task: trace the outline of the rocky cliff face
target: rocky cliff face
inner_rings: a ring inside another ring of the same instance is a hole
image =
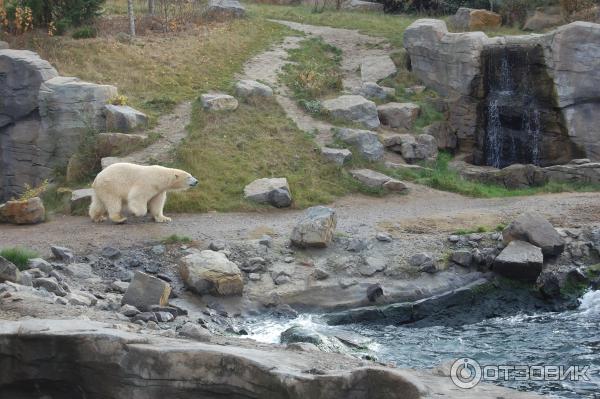
[[[95,132],[107,128],[103,109],[109,99],[117,94],[117,90],[114,86],[100,85],[84,82],[76,78],[59,77],[57,72],[47,61],[43,60],[34,52],[23,50],[0,50],[0,201],[20,194],[26,185],[35,186],[48,177],[57,168],[65,166],[69,158],[78,148],[81,136],[87,132]]]
[[[544,141],[541,164],[553,164],[565,162],[565,148],[572,157],[583,156],[595,161],[600,159],[600,133],[597,128],[600,115],[600,25],[582,22],[573,23],[543,35],[535,35],[489,38],[483,32],[449,33],[443,20],[421,19],[412,24],[404,33],[404,44],[410,57],[412,70],[424,83],[446,97],[450,107],[449,121],[452,130],[457,133],[460,150],[464,152],[484,152],[481,142],[485,142],[488,115],[483,111],[488,90],[485,83],[490,71],[486,70],[486,55],[504,48],[528,48],[533,57],[521,59],[521,67],[533,71],[534,79],[539,78],[541,84],[533,83],[533,87],[544,88],[549,78],[548,97],[540,99],[546,104],[547,127],[541,129],[541,140]]]

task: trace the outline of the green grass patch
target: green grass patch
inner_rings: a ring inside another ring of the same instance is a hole
[[[174,244],[188,244],[192,242],[193,241],[190,237],[176,234],[173,234],[168,236],[161,240],[162,243],[165,244],[169,245]]]
[[[204,112],[196,102],[188,139],[179,149],[177,166],[186,170],[201,180],[198,188],[170,195],[166,210],[180,212],[248,210],[259,210],[265,207],[243,200],[243,187],[258,178],[271,177],[287,177],[291,190],[295,208],[304,208],[312,205],[327,203],[339,196],[352,192],[365,190],[346,171],[324,160],[311,137],[298,129],[273,99],[267,99],[251,104],[241,103],[236,112]]]
[[[0,256],[4,258],[12,263],[17,266],[18,270],[25,270],[27,267],[29,259],[36,258],[40,256],[34,251],[18,247],[13,247],[11,248],[7,248],[0,250]]]
[[[292,62],[283,68],[282,80],[292,91],[296,99],[305,104],[305,108],[310,111],[315,111],[309,106],[311,102],[319,98],[329,95],[338,93],[342,88],[342,73],[340,68],[341,58],[341,50],[324,42],[321,38],[311,38],[301,42],[298,48],[289,50],[289,58]]]

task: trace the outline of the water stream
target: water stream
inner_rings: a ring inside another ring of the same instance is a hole
[[[464,357],[475,359],[482,365],[523,365],[590,366],[590,381],[497,381],[498,384],[518,389],[552,395],[563,398],[598,398],[600,391],[600,291],[591,291],[582,296],[579,308],[572,311],[531,315],[518,314],[510,317],[499,317],[472,324],[455,327],[439,326],[420,328],[379,324],[354,324],[342,326],[328,326],[322,323],[317,315],[303,315],[293,320],[285,320],[269,318],[258,320],[248,326],[249,338],[262,342],[278,343],[281,332],[294,325],[301,325],[328,335],[334,335],[338,332],[357,334],[372,340],[367,349],[382,361],[395,362],[399,367],[422,368],[431,368],[452,360]]]

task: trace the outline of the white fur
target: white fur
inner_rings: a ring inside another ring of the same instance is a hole
[[[89,211],[89,215],[94,222],[100,222],[106,219],[107,215],[114,223],[122,223],[127,220],[122,214],[122,208],[126,204],[132,214],[141,218],[149,212],[157,223],[166,222],[172,220],[163,215],[163,208],[166,201],[166,195],[167,191],[185,190],[191,186],[195,186],[198,182],[193,176],[183,170],[168,168],[156,165],[146,166],[127,163],[117,163],[109,166],[98,174],[92,185],[94,192]]]

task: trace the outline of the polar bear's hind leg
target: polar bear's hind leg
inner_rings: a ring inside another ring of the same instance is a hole
[[[107,212],[106,208],[102,202],[95,193],[92,193],[92,198],[91,203],[89,209],[89,215],[93,222],[98,223],[102,222],[102,221],[106,220]]]

